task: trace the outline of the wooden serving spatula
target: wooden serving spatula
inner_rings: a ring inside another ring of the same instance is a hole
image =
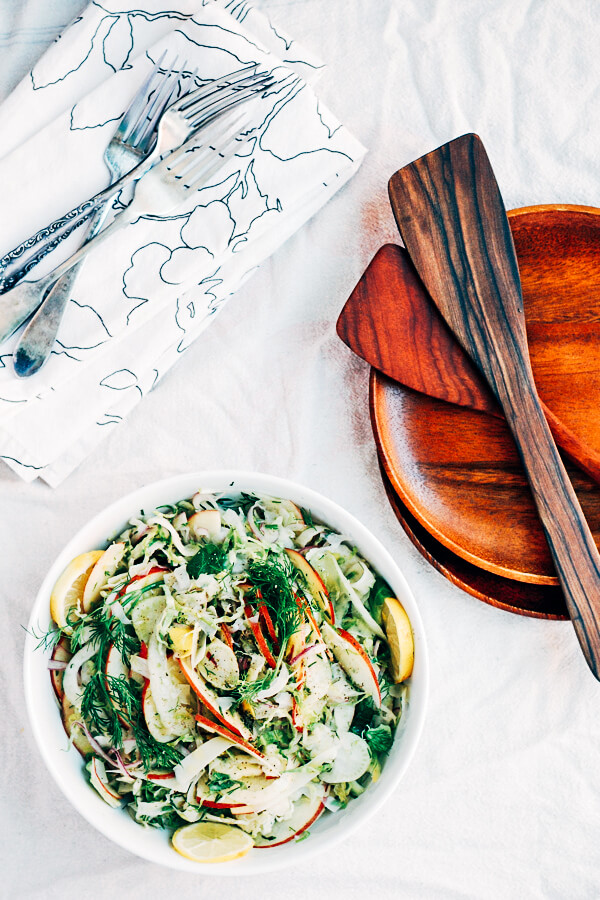
[[[506,212],[492,168],[481,140],[472,133],[453,140],[398,171],[388,182],[391,204],[403,241],[427,290],[457,338],[480,369],[502,407],[520,453],[579,642],[592,673],[600,680],[600,557],[556,447],[537,396],[529,358],[518,265]]]
[[[379,250],[365,271],[341,312],[336,325],[338,336],[358,355],[382,373],[412,389],[434,398],[500,417],[505,415],[482,375],[451,331],[427,293],[406,251],[398,245],[386,244]],[[558,444],[580,468],[600,483],[600,455],[582,441],[540,400],[545,417]]]

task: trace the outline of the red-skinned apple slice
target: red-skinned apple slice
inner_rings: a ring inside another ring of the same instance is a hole
[[[381,694],[378,679],[370,659],[360,644],[353,636],[343,629],[336,630],[324,622],[322,629],[323,638],[332,651],[337,661],[353,683],[361,690],[371,697],[377,708],[381,708]]]
[[[165,780],[172,779],[174,778],[173,770],[155,770],[147,773],[146,777],[149,780],[157,782],[161,782]]]
[[[115,791],[109,785],[106,778],[106,772],[102,761],[94,757],[91,762],[90,769],[90,781],[104,801],[112,807],[116,808],[121,806],[122,797]]]
[[[259,612],[259,616],[262,621],[273,644],[275,651],[279,653],[279,645],[276,631],[269,611],[265,603],[260,603],[258,610]]]
[[[232,635],[230,630],[227,624],[221,622],[220,629],[224,643],[226,643],[233,652],[234,646]]]
[[[245,604],[244,610],[247,622],[253,634],[259,650],[266,660],[268,665],[272,668],[276,668],[276,660],[268,646],[259,621],[252,620],[256,615],[255,611],[251,608],[249,604]]]
[[[242,802],[232,803],[223,798],[217,801],[210,799],[210,793],[205,775],[197,783],[196,797],[200,804],[209,808],[220,809],[229,809],[234,814],[238,815],[252,813],[253,809]],[[237,789],[236,793],[243,795],[245,791],[256,791],[268,786],[273,779],[263,775],[244,778],[244,788]]]
[[[278,846],[293,840],[303,833],[315,822],[325,809],[324,802],[326,792],[321,786],[315,786],[308,795],[294,802],[292,815],[284,821],[276,822],[272,830],[274,838],[270,840],[262,837],[255,838],[255,847],[262,848]]]
[[[228,734],[223,736],[228,737],[231,732],[248,741],[252,735],[239,714],[229,711],[225,712],[220,709],[218,701],[218,695],[191,666],[189,660],[178,658],[178,663],[192,689],[212,715],[228,729]]]
[[[330,599],[329,594],[322,579],[301,553],[296,550],[287,548],[286,552],[296,568],[304,577],[309,591],[323,613],[332,625],[335,624],[335,618],[333,605]]]
[[[163,787],[168,790],[173,790],[181,792],[181,789],[177,780],[172,772],[154,771],[156,772],[149,772],[146,776],[148,780],[160,787]]]
[[[233,732],[218,722],[213,722],[201,715],[197,714],[195,718],[199,725],[202,729],[211,733],[219,735],[227,739],[250,755],[262,762],[267,758],[251,744],[246,740]]]
[[[105,673],[108,676],[116,678],[127,678],[129,674],[129,669],[123,662],[121,654],[114,644],[111,644],[106,656]]]
[[[153,584],[163,583],[164,578],[164,574],[170,570],[164,567],[157,566],[152,568],[144,575],[136,575],[122,587],[118,593],[117,597],[120,598],[126,594],[134,590],[139,590]]]
[[[72,655],[69,649],[69,644],[66,638],[62,636],[55,646],[51,658],[53,662],[66,663],[70,660]],[[50,675],[53,688],[58,701],[62,701],[63,693],[62,685],[63,675],[63,669],[50,669]]]
[[[259,618],[262,622],[273,644],[276,653],[279,653],[279,645],[276,632],[269,610],[264,602],[259,602],[258,609]],[[260,640],[259,648],[265,657],[268,658],[263,651],[261,645],[264,640],[264,636],[262,629],[259,638],[254,631],[253,623],[248,622],[255,635],[258,644]],[[252,588],[252,585],[248,582],[238,584],[239,590],[240,588],[245,596]],[[247,618],[254,614],[249,604],[245,604],[245,613]],[[254,595],[258,601],[261,601],[263,596],[260,590],[256,589]],[[247,609],[251,610],[250,615]]]

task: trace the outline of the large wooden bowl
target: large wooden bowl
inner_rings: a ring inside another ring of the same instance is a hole
[[[466,561],[501,577],[538,584],[557,585],[554,568],[513,440],[504,421],[424,396],[373,372],[371,378],[371,416],[380,456],[393,489],[407,510],[438,542]],[[583,440],[600,450],[600,209],[569,206],[543,206],[519,209],[509,213],[521,274],[532,365],[539,392],[545,403]],[[595,539],[600,547],[600,486],[569,464],[572,480]]]

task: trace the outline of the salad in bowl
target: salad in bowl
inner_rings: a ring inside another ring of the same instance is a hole
[[[82,546],[53,581],[49,594],[50,624],[38,640],[37,655],[46,654],[50,680],[72,751],[78,751],[81,781],[114,815],[127,817],[143,834],[155,829],[170,840],[172,850],[191,863],[230,863],[248,855],[309,842],[323,820],[334,819],[375,791],[410,705],[415,643],[411,619],[389,583],[358,548],[353,537],[324,521],[315,511],[286,496],[260,490],[216,490],[199,480],[194,492],[154,507],[139,509],[101,550]]]

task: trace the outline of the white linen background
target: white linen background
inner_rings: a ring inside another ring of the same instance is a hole
[[[398,239],[386,195],[387,179],[395,169],[462,132],[475,130],[484,138],[508,207],[548,202],[600,205],[598,164],[600,8],[594,0],[265,0],[257,5],[329,64],[318,88],[323,101],[371,151],[353,180],[252,278],[163,381],[55,492],[38,482],[27,486],[4,466],[0,471],[0,633],[4,651],[0,665],[2,897],[53,898],[209,898],[392,898],[596,898],[600,891],[600,685],[590,676],[569,624],[538,621],[500,612],[459,591],[424,563],[394,520],[380,483],[368,415],[367,368],[338,341],[333,326],[343,303],[378,246]],[[72,809],[48,775],[27,728],[21,673],[22,631],[39,584],[60,547],[88,518],[128,490],[173,473],[226,466],[266,471],[307,483],[346,506],[380,537],[401,565],[419,601],[428,636],[432,671],[430,707],[423,739],[404,781],[380,813],[338,848],[304,866],[250,880],[195,877],[153,866],[122,851],[86,824]],[[0,84],[4,95],[83,4],[77,0],[0,0]]]

